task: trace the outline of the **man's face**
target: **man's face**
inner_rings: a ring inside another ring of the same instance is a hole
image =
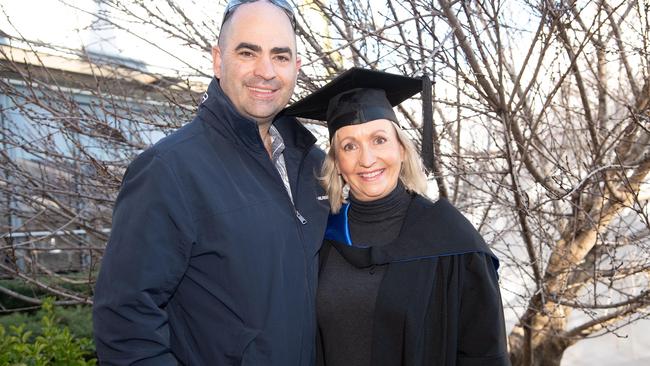
[[[215,76],[220,80],[220,86],[239,112],[244,116],[252,119],[261,124],[269,123],[281,109],[285,107],[293,92],[300,63],[296,53],[295,35],[288,17],[281,9],[265,1],[241,4],[222,28],[218,46],[213,47],[213,64]]]

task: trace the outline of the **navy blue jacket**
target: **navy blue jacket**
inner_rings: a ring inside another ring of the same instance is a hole
[[[295,206],[291,202],[280,177],[263,145],[256,123],[239,115],[214,79],[194,120],[141,154],[128,168],[114,209],[112,230],[96,285],[93,311],[96,346],[101,365],[312,365],[314,361],[315,315],[315,291],[317,276],[317,254],[323,238],[329,207],[315,178],[324,155],[314,144],[316,138],[293,118],[280,117],[274,123],[282,135],[286,146],[284,154]],[[296,210],[305,218],[299,221]]]

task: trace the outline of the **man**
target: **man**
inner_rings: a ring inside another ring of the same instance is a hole
[[[324,154],[314,146],[315,138],[294,119],[278,115],[293,93],[300,61],[297,56],[292,10],[284,0],[229,2],[217,46],[213,50],[215,76],[193,121],[140,155],[128,168],[115,206],[112,231],[97,282],[94,303],[94,331],[100,363],[108,365],[307,365],[313,364],[315,329],[314,302],[318,254],[329,209],[315,178]]]

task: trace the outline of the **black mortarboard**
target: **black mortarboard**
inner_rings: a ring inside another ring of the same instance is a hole
[[[397,122],[393,107],[421,91],[423,104],[422,155],[423,161],[427,169],[434,172],[433,122],[432,99],[432,82],[426,74],[421,78],[415,78],[354,67],[342,73],[326,85],[290,106],[285,111],[286,115],[316,120],[327,121],[330,139],[339,128],[349,125],[359,124],[378,119],[386,119]]]
[[[422,90],[422,79],[414,78],[378,71],[359,68],[351,68],[341,74],[324,86],[286,109],[284,114],[292,116],[327,121],[330,139],[339,128],[349,125],[359,124],[379,119],[386,119],[397,122],[396,116],[392,108]]]

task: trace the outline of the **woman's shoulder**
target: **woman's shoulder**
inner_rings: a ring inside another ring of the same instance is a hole
[[[414,195],[402,232],[400,236],[402,247],[412,249],[414,256],[424,256],[427,252],[431,256],[440,256],[459,255],[475,253],[483,253],[496,259],[481,235],[466,217],[446,199],[440,198],[434,201],[420,195]]]
[[[429,198],[415,193],[414,195],[409,214],[414,225],[422,225],[426,228],[433,228],[437,231],[448,232],[448,234],[465,234],[471,236],[474,240],[476,236],[482,239],[480,234],[467,218],[447,199],[441,197],[435,200]]]

